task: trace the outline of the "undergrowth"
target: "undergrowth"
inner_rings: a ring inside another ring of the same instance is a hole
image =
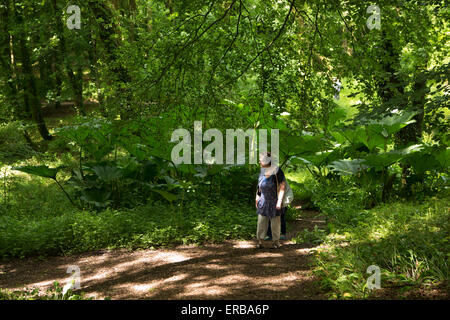
[[[367,268],[372,265],[378,266],[381,271],[381,289],[398,288],[406,287],[406,290],[426,286],[441,284],[448,284],[450,273],[450,216],[449,196],[431,198],[422,203],[398,202],[381,205],[369,210],[353,208],[345,213],[345,219],[329,219],[327,236],[323,231],[314,230],[310,232],[302,233],[296,238],[300,241],[307,240],[321,245],[317,250],[314,263],[314,273],[320,277],[323,289],[330,292],[332,298],[370,298],[376,292],[370,290],[367,286],[367,280],[371,274],[367,273]],[[333,217],[337,212],[332,212]]]

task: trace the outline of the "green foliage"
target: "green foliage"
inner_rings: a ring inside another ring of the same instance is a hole
[[[0,124],[0,163],[13,163],[19,159],[23,159],[28,158],[34,155],[35,151],[31,147],[26,140],[24,136],[24,130],[27,128],[21,122],[17,121],[15,122],[11,122],[4,124]]]
[[[142,186],[150,187],[150,190],[157,191],[152,188],[163,186],[160,184],[151,184],[156,180],[158,167],[156,163],[149,161],[139,163],[129,158],[125,164],[113,161],[89,163],[79,169],[72,169],[72,176],[68,181],[78,193],[80,201],[93,205],[98,208],[103,208],[112,203],[117,208],[121,201],[120,195],[124,196],[133,192],[143,191]],[[12,169],[38,176],[52,179],[58,183],[62,190],[68,197],[72,203],[71,199],[56,179],[57,174],[64,166],[56,168],[50,168],[44,165],[39,166],[29,166],[15,167]],[[170,193],[158,190],[157,192],[161,194],[166,198]]]
[[[319,244],[323,242],[325,240],[326,236],[326,231],[315,226],[312,230],[305,229],[298,233],[292,240],[295,243],[301,243],[299,244],[308,243]]]
[[[42,165],[40,166],[29,166],[17,167],[13,167],[13,170],[16,170],[35,175],[42,177],[49,178],[55,180],[56,180],[56,176],[59,170],[59,168],[49,168],[48,166]]]
[[[100,161],[113,150],[117,139],[117,128],[115,128],[115,124],[111,121],[101,118],[88,119],[79,117],[73,125],[65,126],[56,129],[55,132],[58,137],[70,144],[77,146],[80,153],[83,152],[96,161]]]
[[[369,276],[365,270],[371,265],[378,265],[381,269],[381,288],[414,287],[439,283],[444,283],[449,280],[450,253],[445,248],[449,248],[450,238],[450,215],[448,197],[441,199],[430,199],[421,204],[394,203],[364,211],[362,215],[356,210],[348,214],[358,217],[356,224],[348,224],[344,221],[334,220],[334,231],[324,238],[324,247],[318,250],[315,260],[315,273],[320,276],[323,287],[330,291],[333,298],[343,298],[347,297],[358,298],[370,297],[371,293],[366,286],[366,280]]]
[[[378,120],[369,120],[363,125],[344,126],[340,125],[327,130],[330,135],[326,140],[322,134],[299,137],[291,136],[292,144],[297,140],[301,146],[293,149],[288,162],[295,165],[304,165],[314,177],[320,180],[327,179],[331,181],[336,181],[336,175],[352,177],[356,185],[367,191],[371,198],[369,202],[373,204],[386,201],[395,194],[395,186],[398,188],[396,194],[404,196],[406,188],[411,188],[411,180],[432,182],[426,185],[431,189],[434,182],[440,175],[448,176],[448,146],[426,143],[411,144],[407,146],[393,148],[396,133],[415,122],[411,118],[416,114],[412,112],[400,112]],[[315,142],[312,150],[306,143],[303,147],[302,141],[306,137]]]
[[[62,212],[55,216],[41,217],[24,217],[20,219],[10,215],[0,216],[0,256],[3,258],[67,254],[110,247],[148,248],[186,243],[218,242],[227,239],[249,239],[253,236],[257,218],[253,208],[241,203],[229,203],[222,201],[216,204],[209,200],[201,201],[192,199],[185,203],[183,211],[179,212],[179,207],[170,207],[166,204],[157,202],[127,210],[112,210],[108,209],[98,213],[74,210]]]
[[[363,164],[361,164],[365,161],[362,159],[357,159],[349,160],[345,159],[343,160],[335,161],[330,164],[329,167],[333,169],[333,171],[338,172],[341,174],[346,175],[353,175],[358,173],[362,171],[363,170],[368,168],[369,167]]]
[[[329,221],[343,225],[353,225],[359,221],[363,213],[358,212],[361,208],[365,208],[370,200],[370,194],[365,190],[361,188],[350,179],[344,179],[340,181],[329,181],[327,180],[321,183],[316,183],[313,188],[311,202],[327,217],[327,221]]]

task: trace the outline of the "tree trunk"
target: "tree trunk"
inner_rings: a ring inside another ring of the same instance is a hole
[[[21,55],[23,79],[22,84],[24,92],[23,98],[26,110],[30,110],[32,118],[37,125],[39,133],[44,140],[52,140],[53,137],[50,135],[42,115],[40,101],[37,92],[36,80],[33,73],[29,50],[25,41],[25,35],[22,30],[17,36]],[[16,14],[16,9],[14,5],[12,7],[13,17],[19,25],[23,25],[23,14]]]
[[[418,76],[415,80],[413,87],[413,98],[411,102],[411,110],[419,112],[413,118],[416,122],[409,125],[403,128],[398,132],[397,136],[399,144],[405,146],[412,142],[413,143],[418,143],[422,135],[422,130],[424,114],[424,108],[426,100],[426,82],[425,77]]]
[[[76,76],[71,65],[68,62],[65,66],[67,72],[68,78],[72,88],[74,95],[75,106],[77,107],[82,115],[87,115],[84,109],[82,91],[82,68],[80,64],[77,71],[77,75]],[[51,3],[55,20],[55,25],[60,42],[58,49],[57,60],[57,64],[62,65],[63,62],[61,58],[67,56],[66,47],[66,43],[64,35],[64,27],[61,19],[61,15],[58,9],[57,4],[57,0],[52,0]]]
[[[101,91],[101,83],[99,77],[98,71],[97,56],[98,58],[97,42],[92,30],[91,29],[90,36],[90,40],[91,46],[89,46],[88,54],[90,70],[90,75],[91,81],[93,77],[96,86],[97,92],[97,97],[99,105],[99,108],[103,116],[107,116],[106,109],[104,105],[104,99],[103,95]]]
[[[56,109],[60,108],[61,104],[62,81],[62,74],[61,65],[59,64],[59,60],[57,56],[58,55],[57,51],[53,50],[52,53],[52,61],[51,66],[52,72],[55,76],[55,81],[56,97],[54,103],[54,108]]]
[[[29,106],[33,119],[37,124],[39,133],[44,140],[52,140],[52,136],[50,135],[45,123],[44,119],[42,116],[40,101],[37,94],[36,80],[34,76],[31,64],[29,52],[23,37],[20,37],[19,41],[20,45],[20,49],[22,57],[22,63],[24,79],[24,100],[25,104]]]
[[[114,67],[111,69],[111,73],[117,77],[117,82],[126,84],[131,81],[131,77],[128,72],[124,67],[114,63],[118,58],[115,50],[120,45],[115,35],[120,35],[120,29],[115,22],[113,14],[107,14],[111,11],[105,3],[89,2],[89,6],[92,11],[95,18],[101,17],[104,21],[111,21],[111,27],[107,28],[102,23],[99,27],[99,37],[105,48],[105,61],[113,63]],[[118,87],[117,91],[117,95],[120,99],[121,106],[119,112],[121,119],[127,119],[129,115],[130,105],[132,98],[130,90]]]
[[[81,65],[79,65],[77,70],[77,74],[74,80],[74,84],[73,85],[75,93],[75,101],[76,105],[79,109],[81,114],[86,117],[86,112],[84,108],[83,99],[83,73]]]
[[[24,119],[27,115],[20,105],[18,98],[17,78],[14,71],[13,64],[13,39],[9,32],[9,21],[11,6],[10,8],[9,4],[0,11],[1,22],[0,27],[0,32],[1,36],[0,41],[0,63],[5,75],[5,79],[8,84],[4,92],[11,104],[13,109],[13,119]]]

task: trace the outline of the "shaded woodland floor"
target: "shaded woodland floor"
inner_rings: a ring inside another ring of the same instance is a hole
[[[219,244],[207,244],[203,246],[183,246],[167,249],[129,251],[125,250],[102,250],[64,257],[49,257],[44,260],[36,258],[9,261],[0,264],[0,288],[11,289],[38,288],[43,291],[49,288],[55,280],[64,285],[71,276],[65,272],[70,265],[77,265],[81,271],[81,290],[86,296],[101,299],[108,297],[112,299],[326,299],[325,293],[320,290],[310,269],[313,245],[303,244],[295,244],[289,240],[303,228],[312,228],[316,225],[323,226],[324,221],[317,217],[317,212],[304,211],[300,219],[291,222],[287,238],[280,249],[270,249],[271,242],[266,242],[266,248],[256,249],[256,241],[229,241]]]

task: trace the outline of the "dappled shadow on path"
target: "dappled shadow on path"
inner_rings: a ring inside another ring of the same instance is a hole
[[[70,265],[79,266],[81,273],[81,291],[96,299],[108,297],[115,299],[286,299],[326,299],[325,293],[321,292],[310,268],[313,246],[306,244],[296,244],[287,240],[280,249],[270,249],[270,242],[264,243],[268,248],[256,249],[256,241],[226,241],[220,244],[209,244],[202,246],[180,246],[169,249],[126,251],[128,250],[103,250],[64,257],[50,257],[44,260],[33,258],[22,260],[15,260],[0,264],[0,288],[16,289],[31,288],[48,289],[55,280],[64,285],[69,279],[70,275],[65,272]],[[316,212],[302,212],[302,218],[290,222],[291,227],[287,239],[293,238],[300,229],[311,229],[314,225],[323,226],[324,221],[319,219]]]
[[[91,252],[69,257],[55,257],[42,261],[30,259],[22,263],[12,262],[1,264],[0,288],[16,288],[29,287],[48,288],[54,280],[64,284],[70,276],[65,271],[69,265],[78,265],[81,271],[81,291],[95,298],[103,298],[109,296],[114,299],[288,299],[319,299],[324,298],[314,282],[308,265],[310,252],[309,246],[288,243],[279,249],[256,249],[253,241],[230,241],[217,245],[207,245],[202,247],[190,246],[182,246],[169,250],[142,250],[130,252],[123,250]]]

